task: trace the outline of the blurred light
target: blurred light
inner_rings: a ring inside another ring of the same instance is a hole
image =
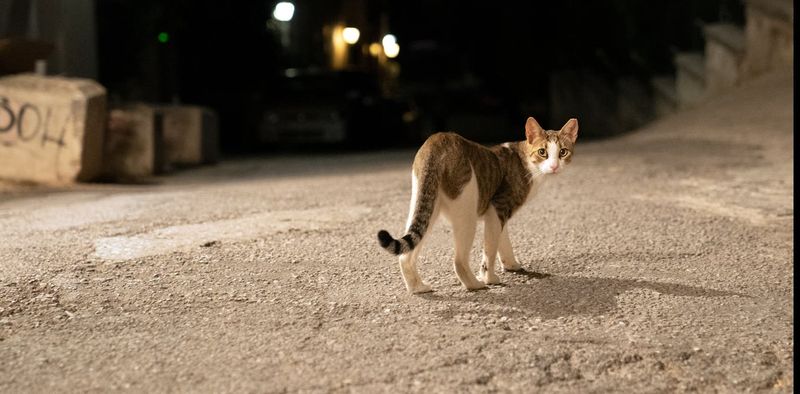
[[[407,111],[402,114],[402,118],[403,122],[408,123],[410,123],[416,120],[418,116],[418,113],[414,110],[410,110],[408,111]]]
[[[353,27],[345,27],[342,32],[342,36],[345,42],[349,44],[355,44],[358,40],[360,36],[360,32],[357,28]]]
[[[166,32],[160,32],[158,35],[158,41],[161,43],[167,43],[169,40],[169,34]]]
[[[382,49],[382,48],[381,44],[377,43],[371,43],[369,47],[369,53],[373,56],[377,56],[381,53]]]
[[[339,24],[335,24],[331,32],[331,42],[332,46],[331,61],[331,67],[334,69],[342,69],[346,67],[348,56],[347,50],[348,48],[348,44],[344,42],[343,33],[344,26]]]
[[[382,44],[384,47],[392,45],[397,43],[396,37],[394,35],[390,34],[386,34],[382,39]]]
[[[276,20],[286,22],[290,21],[292,18],[295,10],[295,6],[289,2],[279,2],[275,7],[273,12],[273,16]]]
[[[384,45],[383,49],[385,54],[388,58],[394,58],[398,56],[400,49],[399,45],[396,43],[389,43],[389,45]]]
[[[289,78],[293,78],[299,75],[299,73],[298,69],[294,68],[289,68],[284,71],[284,75]]]

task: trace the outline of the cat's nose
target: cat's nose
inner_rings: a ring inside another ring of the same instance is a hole
[[[559,165],[557,164],[550,166],[550,171],[554,173],[556,173],[558,171],[559,167]]]

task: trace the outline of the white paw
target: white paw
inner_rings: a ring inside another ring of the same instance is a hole
[[[489,287],[483,282],[479,281],[475,281],[473,284],[465,285],[466,289],[470,291],[473,291],[486,289]]]
[[[482,276],[482,280],[487,284],[493,285],[500,284],[501,282],[500,278],[495,274],[493,273],[489,273],[487,272],[486,274]]]
[[[516,262],[514,262],[510,264],[503,264],[503,269],[506,271],[511,271],[511,272],[524,270],[523,269],[523,267],[519,264]]]
[[[425,293],[432,292],[432,288],[429,284],[423,283],[421,283],[421,284],[412,289],[408,290],[413,294],[420,294]]]
[[[488,271],[484,271],[482,267],[479,271],[478,278],[485,283],[491,285],[495,285],[501,283],[501,281],[499,277],[493,272]]]

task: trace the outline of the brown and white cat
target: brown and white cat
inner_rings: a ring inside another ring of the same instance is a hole
[[[396,240],[385,230],[378,231],[378,239],[382,247],[399,257],[402,276],[409,293],[422,293],[431,291],[431,287],[422,281],[416,267],[416,261],[426,234],[432,227],[439,215],[443,214],[452,224],[455,241],[455,257],[454,266],[457,277],[468,290],[483,289],[488,284],[497,284],[501,281],[494,271],[495,258],[498,254],[503,268],[508,271],[517,271],[522,269],[515,259],[508,234],[507,222],[520,207],[535,194],[547,176],[561,172],[571,161],[578,130],[577,119],[570,119],[559,131],[545,130],[530,116],[525,125],[526,140],[488,147],[475,143],[453,133],[437,133],[428,138],[416,154],[412,170],[412,194],[405,235]],[[484,252],[478,280],[470,269],[469,259],[478,219],[484,220]]]

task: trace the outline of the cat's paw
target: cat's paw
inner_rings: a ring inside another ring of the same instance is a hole
[[[478,274],[478,279],[488,285],[494,285],[502,283],[500,279],[493,271],[485,271],[482,267]]]
[[[430,285],[425,283],[418,284],[415,288],[409,289],[409,292],[413,294],[421,294],[431,292],[433,291],[431,286]]]
[[[485,283],[489,285],[496,285],[501,283],[501,281],[499,277],[494,273],[486,272],[481,276],[481,280]]]
[[[465,285],[466,289],[470,291],[484,290],[489,288],[488,287],[484,282],[478,281],[476,279],[475,283],[469,285]]]
[[[507,264],[503,264],[503,270],[507,272],[518,272],[523,270],[523,268],[519,263],[515,262],[514,263],[506,265]]]

